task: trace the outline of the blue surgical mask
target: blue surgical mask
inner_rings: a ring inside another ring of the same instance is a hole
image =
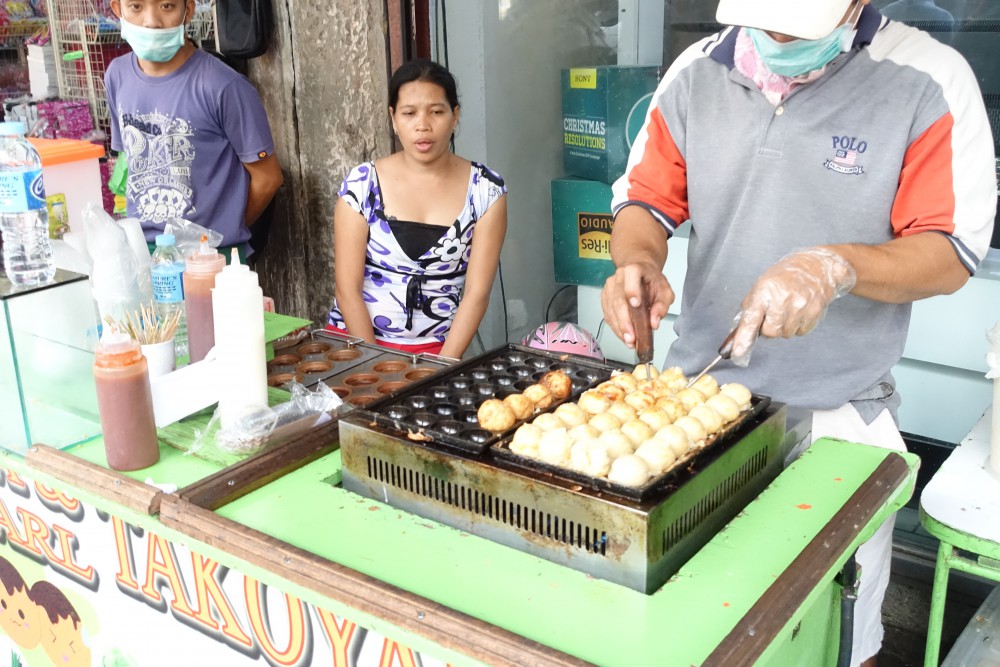
[[[148,28],[130,23],[121,17],[121,36],[130,46],[138,58],[153,62],[166,62],[172,59],[184,44],[186,31],[185,23],[173,28]]]
[[[844,23],[825,37],[814,40],[798,39],[784,43],[776,41],[764,31],[747,27],[747,32],[768,70],[775,74],[788,77],[803,75],[823,67],[833,60],[839,53],[850,50],[855,34],[854,26],[849,23]]]

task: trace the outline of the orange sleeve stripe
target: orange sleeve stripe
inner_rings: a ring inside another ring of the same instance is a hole
[[[955,232],[955,177],[953,165],[952,134],[954,119],[949,112],[941,117],[910,145],[905,154],[898,187],[891,214],[891,224],[897,237],[929,231],[936,231],[951,235]]]
[[[628,181],[627,200],[646,204],[656,209],[669,218],[678,226],[689,218],[687,192],[686,163],[668,129],[659,109],[654,109],[651,113],[646,125],[647,136],[641,158],[630,170],[627,177]]]

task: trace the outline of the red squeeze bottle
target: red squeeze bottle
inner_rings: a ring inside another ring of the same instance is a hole
[[[215,343],[214,332],[214,318],[212,300],[212,290],[215,285],[215,277],[226,265],[225,257],[207,244],[207,236],[203,235],[201,239],[201,246],[198,252],[187,256],[183,279],[183,284],[189,343],[189,362],[193,363],[203,360]]]
[[[108,464],[113,470],[126,471],[143,469],[159,461],[159,452],[147,363],[139,344],[126,333],[114,333],[103,336],[97,348],[93,369],[99,412]]]

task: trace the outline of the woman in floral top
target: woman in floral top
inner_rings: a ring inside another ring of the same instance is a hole
[[[463,355],[485,314],[506,230],[506,190],[501,176],[484,166],[452,154],[449,145],[460,115],[455,80],[444,67],[424,59],[403,64],[390,80],[389,115],[403,150],[384,158],[355,167],[344,180],[335,209],[335,299],[326,327],[408,352],[431,352],[458,359]]]

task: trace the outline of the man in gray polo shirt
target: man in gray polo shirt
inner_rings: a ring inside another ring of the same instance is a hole
[[[829,435],[886,447],[905,448],[894,421],[899,400],[890,371],[902,355],[913,300],[954,292],[963,285],[988,250],[996,204],[993,143],[980,91],[968,65],[960,55],[922,32],[887,19],[864,0],[721,0],[716,17],[726,28],[687,49],[672,65],[657,88],[644,126],[633,147],[625,175],[614,184],[611,253],[618,269],[603,288],[602,301],[607,324],[631,347],[636,339],[628,305],[650,304],[650,323],[655,329],[676,296],[663,274],[669,238],[680,224],[691,222],[687,270],[674,343],[665,362],[691,375],[707,365],[739,316],[732,359],[712,371],[720,383],[733,381],[812,414],[812,438]],[[882,642],[880,608],[888,580],[892,520],[857,552],[863,571],[855,622],[853,664],[873,662]]]

